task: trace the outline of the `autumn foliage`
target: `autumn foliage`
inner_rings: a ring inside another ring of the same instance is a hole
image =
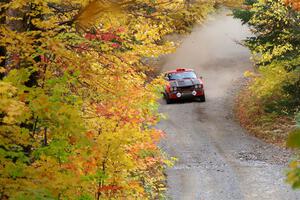
[[[288,5],[292,6],[294,9],[299,10],[300,10],[300,1],[298,0],[285,0],[285,3]]]
[[[191,4],[183,1],[153,0],[94,1],[82,0],[63,1],[57,0],[14,0],[0,2],[0,97],[0,199],[157,199],[163,197],[164,185],[163,168],[170,162],[159,149],[158,142],[164,136],[163,132],[154,128],[161,116],[157,111],[158,107],[157,99],[160,98],[161,86],[163,82],[160,78],[148,78],[145,73],[150,69],[141,58],[152,57],[171,52],[175,47],[173,43],[163,40],[163,36],[175,32],[187,32],[193,23],[200,22],[212,8],[213,2]]]
[[[234,11],[234,15],[250,26],[253,35],[245,40],[244,43],[252,52],[252,58],[255,64],[255,68],[254,72],[246,73],[251,80],[248,85],[241,93],[238,99],[237,111],[237,115],[241,122],[247,129],[265,139],[274,143],[279,143],[295,149],[300,149],[300,120],[299,116],[300,104],[300,69],[299,28],[300,22],[299,1],[295,0],[268,0],[264,1],[252,0],[245,0],[245,9],[239,9]],[[287,182],[291,184],[293,188],[300,188],[300,160],[298,155],[293,162],[290,163],[290,169],[287,175]]]

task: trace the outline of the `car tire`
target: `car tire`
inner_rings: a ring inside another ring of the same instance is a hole
[[[206,101],[205,96],[205,94],[203,94],[203,95],[199,97],[200,102],[205,102]]]
[[[172,102],[172,101],[168,96],[167,94],[164,95],[166,102],[166,104],[171,104]]]

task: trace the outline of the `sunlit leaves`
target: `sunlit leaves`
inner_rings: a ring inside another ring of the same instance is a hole
[[[299,34],[298,29],[300,16],[298,12],[285,5],[282,1],[278,0],[279,1],[259,1],[253,4],[253,1],[247,1],[251,7],[246,12],[251,12],[251,18],[247,22],[255,36],[253,36],[248,38],[245,43],[250,49],[253,55],[253,59],[256,63],[260,74],[256,77],[251,89],[260,100],[266,105],[268,112],[275,112],[283,114],[292,113],[297,110],[297,106],[293,99],[297,99],[297,92],[290,88],[296,88],[299,80],[299,72],[298,68],[299,64]]]
[[[153,0],[94,1],[82,0],[63,1],[59,0],[17,0],[1,4],[1,15],[5,18],[0,27],[0,47],[5,49],[5,54],[0,57],[3,64],[0,69],[1,74],[0,89],[0,198],[23,199],[138,199],[161,198],[164,190],[164,178],[163,170],[166,164],[171,163],[156,145],[164,134],[153,128],[162,116],[157,110],[163,82],[162,78],[146,77],[149,67],[141,60],[146,57],[155,57],[174,51],[176,45],[165,40],[164,36],[176,32],[185,32],[196,22],[202,21],[213,6],[214,2],[196,2],[187,6],[185,1]]]
[[[27,109],[24,103],[25,102],[19,101],[18,98],[14,98],[17,94],[17,88],[16,88],[9,83],[5,82],[1,82],[0,85],[0,95],[1,97],[0,102],[1,106],[0,110],[2,115],[4,115],[2,123],[9,124],[13,124],[22,122],[22,119],[26,119],[27,115],[23,115],[27,112]]]
[[[284,0],[284,1],[287,5],[291,5],[294,9],[299,10],[300,8],[300,1],[298,0]]]
[[[293,162],[292,160],[289,166],[290,170],[287,174],[287,182],[291,184],[294,189],[300,188],[300,161],[294,160]]]
[[[99,18],[103,17],[104,13],[106,12],[110,12],[114,14],[115,15],[122,12],[121,3],[117,3],[117,1],[94,0],[93,0],[83,7],[78,14],[75,19],[77,24],[82,28],[89,28],[89,26],[94,25],[96,21],[97,23],[99,19]]]

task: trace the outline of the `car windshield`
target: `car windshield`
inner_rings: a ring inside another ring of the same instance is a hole
[[[190,79],[197,78],[195,72],[191,71],[187,71],[189,72],[171,73],[169,73],[168,76],[169,80],[185,79]]]

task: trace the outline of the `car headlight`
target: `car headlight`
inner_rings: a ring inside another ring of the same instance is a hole
[[[176,91],[177,89],[177,87],[171,87],[170,90],[172,91]]]
[[[195,84],[195,89],[198,89],[203,88],[203,84],[197,84],[196,86]]]

